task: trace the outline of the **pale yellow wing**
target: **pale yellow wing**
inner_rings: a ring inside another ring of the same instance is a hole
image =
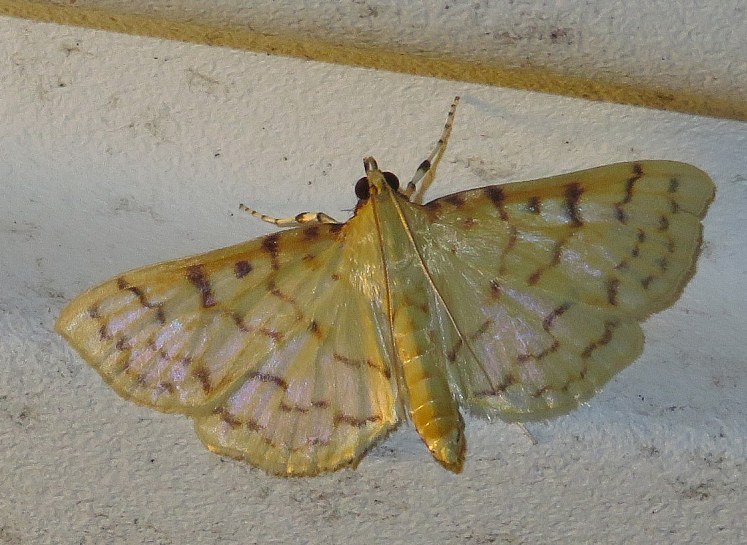
[[[511,420],[540,419],[567,412],[589,397],[642,352],[643,336],[639,321],[674,303],[693,271],[701,239],[701,219],[714,194],[714,185],[706,174],[690,165],[662,160],[611,165],[539,180],[471,190],[437,199],[421,208],[416,205],[405,206],[407,220],[434,285],[442,300],[443,321],[453,325],[458,334],[447,352],[451,384],[461,405],[479,414]]]
[[[356,463],[373,443],[398,423],[396,389],[391,374],[390,334],[385,306],[384,281],[377,236],[370,215],[360,214],[344,225],[316,225],[279,232],[256,240],[201,255],[131,271],[82,294],[65,309],[57,322],[57,329],[121,396],[162,411],[183,413],[195,418],[198,435],[211,450],[247,461],[273,474],[308,475]]]

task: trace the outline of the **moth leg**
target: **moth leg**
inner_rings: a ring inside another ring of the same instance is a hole
[[[460,98],[458,95],[451,105],[443,131],[436,145],[427,159],[422,162],[417,169],[411,180],[402,194],[408,198],[414,195],[413,202],[420,203],[425,192],[434,180],[436,168],[442,157],[447,146],[449,137],[451,133],[455,114]],[[422,181],[422,184],[416,195],[417,184]]]
[[[309,223],[324,224],[334,224],[341,223],[323,212],[312,213],[306,212],[300,213],[293,217],[281,218],[277,218],[263,214],[240,203],[240,209],[263,221],[282,227],[284,226],[305,224]]]

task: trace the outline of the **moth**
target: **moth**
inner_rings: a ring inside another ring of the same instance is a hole
[[[674,303],[694,271],[702,233],[701,221],[715,193],[709,175],[688,164],[666,161],[640,161],[615,164],[547,178],[466,190],[419,205],[422,190],[432,181],[451,132],[458,96],[436,147],[404,189],[394,174],[380,170],[374,158],[364,158],[365,175],[354,187],[358,199],[353,216],[343,224],[320,212],[278,220],[243,207],[265,221],[290,228],[230,247],[129,271],[83,293],[63,310],[55,327],[120,396],[163,412],[186,414],[194,420],[197,435],[211,451],[246,461],[272,474],[288,476],[312,475],[358,464],[367,451],[402,422],[410,420],[436,461],[457,474],[464,466],[466,444],[462,412],[512,422],[541,420],[570,412],[641,354],[644,340],[640,322]]]

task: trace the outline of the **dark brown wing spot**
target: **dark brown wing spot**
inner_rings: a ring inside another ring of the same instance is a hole
[[[275,285],[273,281],[268,281],[268,289],[271,294],[279,299],[284,302],[292,306],[296,313],[296,318],[299,320],[303,318],[303,313],[301,307],[295,299],[289,295],[283,292]]]
[[[330,233],[336,234],[340,232],[345,224],[340,223],[336,223],[334,224],[329,224],[329,227]]]
[[[490,292],[492,300],[497,300],[500,298],[502,291],[502,287],[500,283],[495,279],[490,281]]]
[[[585,380],[588,373],[588,366],[585,364],[575,376],[571,376],[566,382],[559,390],[564,393],[568,392],[570,389],[572,384],[581,381]]]
[[[318,324],[315,320],[312,320],[309,325],[309,330],[312,334],[312,335],[318,339],[322,339],[323,338],[321,330]]]
[[[145,296],[141,289],[136,286],[128,286],[126,289],[132,293],[139,299],[142,304],[145,299]],[[143,306],[147,306],[147,304],[143,304]]]
[[[176,387],[173,383],[169,382],[161,382],[156,385],[157,395],[162,395],[165,393],[172,395],[176,392]]]
[[[121,289],[126,289],[132,293],[137,297],[140,304],[145,308],[152,309],[156,309],[156,319],[161,323],[165,323],[165,317],[161,303],[152,303],[148,300],[143,291],[139,288],[135,286],[129,286]]]
[[[252,264],[244,260],[236,262],[234,267],[235,275],[239,280],[244,277],[251,272],[253,268]]]
[[[505,252],[511,251],[515,247],[518,237],[518,232],[516,228],[512,225],[509,230],[509,239],[506,247]]]
[[[104,341],[106,340],[110,340],[112,337],[111,333],[109,332],[106,324],[102,324],[99,330],[99,334],[100,340]]]
[[[476,340],[488,331],[489,329],[495,322],[491,319],[486,319],[476,331],[470,337],[472,341]]]
[[[634,194],[635,188],[635,184],[638,179],[634,177],[627,180],[625,190],[625,195],[623,199],[620,204],[625,204],[629,203],[632,199]]]
[[[122,290],[126,289],[128,287],[128,283],[127,282],[123,277],[119,277],[116,281],[119,289]]]
[[[565,302],[557,307],[546,316],[543,321],[543,327],[548,333],[554,323],[556,319],[562,315],[571,307],[571,303]]]
[[[679,181],[678,179],[674,177],[670,179],[668,190],[669,193],[676,193],[679,187]]]
[[[641,284],[644,289],[648,290],[652,281],[656,278],[652,275],[648,275],[648,276],[644,278],[641,280]]]
[[[382,420],[381,416],[377,415],[370,416],[362,419],[357,418],[347,414],[337,413],[334,418],[334,423],[337,424],[344,423],[351,426],[356,427],[362,427],[369,423],[378,422]]]
[[[612,340],[614,329],[620,324],[616,321],[606,321],[604,325],[604,332],[600,338],[592,342],[582,351],[581,356],[585,359],[590,357],[595,350],[608,344]]]
[[[668,230],[669,226],[669,219],[665,216],[663,215],[659,217],[658,228],[659,231],[664,231]]]
[[[537,398],[542,397],[549,389],[549,387],[545,386],[544,386],[531,394],[532,397]]]
[[[620,203],[616,203],[614,207],[616,219],[622,223],[625,224],[627,223],[628,217],[621,204]]]
[[[454,346],[447,352],[447,358],[449,362],[454,362],[456,359],[458,353],[462,346],[462,338],[458,339]]]
[[[92,319],[96,319],[100,318],[100,315],[98,307],[94,305],[95,306],[91,306],[88,310],[88,316]]]
[[[281,332],[264,327],[258,328],[258,332],[267,337],[272,338],[275,343],[279,343],[283,341],[283,336]]]
[[[361,367],[364,363],[368,363],[357,359],[347,357],[337,352],[333,352],[333,359],[336,361],[344,364],[351,367]]]
[[[606,288],[607,292],[607,300],[610,305],[617,305],[618,301],[617,297],[620,284],[620,280],[617,277],[607,278]]]
[[[303,233],[303,239],[307,241],[314,240],[319,237],[320,231],[319,226],[314,225],[304,228]]]
[[[262,382],[274,384],[283,390],[287,392],[288,386],[286,381],[281,377],[275,375],[257,372],[254,372],[248,375],[248,380],[253,380],[255,379]]]
[[[382,363],[377,363],[370,359],[367,359],[365,363],[369,367],[376,370],[382,374],[388,380],[391,376],[389,368]]]
[[[159,303],[156,307],[156,318],[158,322],[163,324],[166,320],[165,317],[162,304]]]
[[[224,407],[217,407],[212,413],[220,417],[220,419],[230,427],[235,429],[242,426],[242,422],[238,419],[232,414]]]
[[[542,274],[552,267],[557,266],[560,262],[563,249],[564,241],[559,241],[555,243],[553,250],[553,254],[550,263],[546,266],[540,267],[529,276],[528,281],[529,285],[535,285],[541,278]]]
[[[647,237],[645,233],[642,229],[638,229],[637,238],[637,243],[631,251],[632,257],[637,258],[640,253],[640,245],[645,242]]]
[[[436,199],[425,204],[424,206],[428,212],[433,213],[431,214],[437,215],[440,210],[442,206],[441,200],[440,199]]]
[[[282,401],[278,407],[284,412],[295,412],[303,414],[308,413],[309,409],[304,407],[293,405],[289,405]]]
[[[519,354],[517,357],[517,363],[522,364],[534,360],[538,361],[544,358],[550,354],[558,350],[560,346],[560,342],[556,339],[554,339],[553,343],[547,348],[536,354]]]
[[[538,361],[553,353],[557,351],[560,347],[560,342],[556,339],[554,339],[552,344],[547,348],[542,351],[535,356]]]
[[[634,163],[632,167],[633,176],[627,180],[626,185],[625,196],[621,204],[629,203],[632,199],[634,194],[636,182],[643,176],[643,171],[642,166],[638,163]]]
[[[217,303],[213,295],[209,280],[208,279],[205,274],[204,269],[201,265],[192,265],[187,270],[186,277],[190,283],[192,283],[199,292],[201,297],[202,306],[208,308],[216,305]]]
[[[605,324],[605,330],[602,336],[599,341],[599,346],[607,345],[611,341],[613,336],[613,332],[615,328],[618,324],[616,322],[608,321]]]
[[[498,210],[502,220],[507,221],[509,218],[504,206],[505,198],[505,193],[501,187],[497,186],[488,186],[483,189],[484,193]]]
[[[463,221],[463,225],[466,230],[470,230],[477,222],[478,221],[473,218],[468,218]]]
[[[118,358],[117,362],[117,373],[130,373],[130,369],[132,362],[128,354],[122,354],[120,358]]]
[[[239,330],[245,333],[250,333],[252,330],[244,321],[242,316],[236,312],[231,313],[231,317],[235,323]]]
[[[475,395],[478,397],[492,396],[496,396],[500,395],[506,391],[509,387],[520,382],[519,378],[512,374],[510,374],[503,378],[501,383],[497,384],[490,389],[476,392]]]
[[[448,203],[458,208],[462,207],[465,203],[465,196],[461,193],[456,193],[451,195],[446,196],[443,200]]]
[[[317,401],[312,401],[311,405],[316,408],[323,409],[328,409],[330,406],[330,402],[325,400],[315,400]]]
[[[244,421],[244,426],[249,430],[255,432],[262,432],[267,428],[250,418],[247,418],[245,422]],[[262,437],[263,441],[271,446],[275,446],[271,440],[265,437]]]
[[[333,353],[334,360],[348,366],[352,367],[359,368],[365,365],[377,371],[387,378],[390,378],[390,372],[388,368],[381,363],[377,363],[370,359],[364,361],[347,357],[337,352]]]
[[[278,255],[279,253],[279,233],[274,233],[269,235],[265,236],[262,242],[262,249],[270,255],[271,261],[271,265],[273,270],[277,270],[279,267]]]
[[[581,218],[580,211],[578,207],[580,199],[583,193],[583,187],[577,183],[571,183],[566,186],[565,195],[566,213],[574,226],[578,227],[583,225],[583,219]]]
[[[528,201],[526,206],[528,211],[535,214],[540,214],[541,210],[541,199],[537,196],[532,196]]]
[[[210,381],[210,372],[205,366],[201,366],[194,369],[192,373],[195,379],[199,381],[203,390],[206,394],[210,392],[212,387]]]
[[[508,374],[503,380],[502,384],[499,386],[500,390],[505,390],[512,385],[517,384],[521,382],[519,378],[513,374]]]

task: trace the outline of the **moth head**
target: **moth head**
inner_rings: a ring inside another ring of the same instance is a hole
[[[387,171],[380,171],[374,157],[366,157],[364,160],[364,167],[366,175],[358,180],[355,186],[355,193],[359,200],[364,201],[368,199],[373,192],[375,194],[381,191],[387,186],[396,192],[399,187],[399,181],[396,175]]]

